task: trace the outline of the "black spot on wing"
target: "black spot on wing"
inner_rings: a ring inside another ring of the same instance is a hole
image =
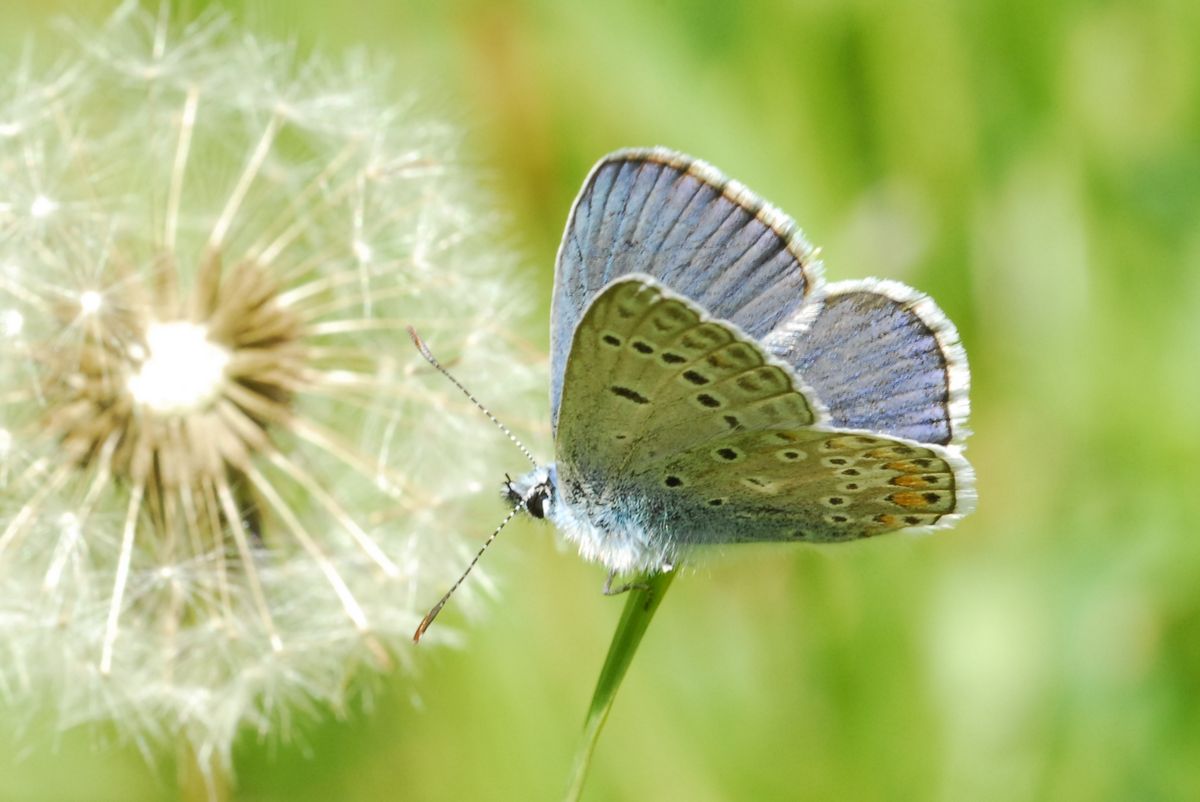
[[[633,389],[621,386],[614,385],[609,388],[611,392],[617,396],[641,405],[650,403],[650,400]]]

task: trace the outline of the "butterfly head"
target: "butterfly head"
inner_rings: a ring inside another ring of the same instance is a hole
[[[535,518],[542,519],[551,514],[555,496],[554,488],[556,479],[554,466],[539,467],[516,479],[506,478],[504,491],[507,498],[513,504],[521,503],[526,511]]]

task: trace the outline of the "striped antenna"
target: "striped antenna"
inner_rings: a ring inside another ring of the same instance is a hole
[[[422,620],[413,635],[413,642],[418,643],[423,635],[446,604],[451,596],[467,577],[485,551],[492,543],[501,531],[526,504],[527,500],[522,498],[513,507],[499,525],[487,539],[470,562],[460,577],[429,611]]]
[[[407,330],[414,344],[424,359],[456,386],[474,405],[483,412],[492,423],[499,428],[524,455],[535,468],[540,467],[531,453],[517,437],[500,421],[436,359],[423,340],[412,326],[408,326]]]

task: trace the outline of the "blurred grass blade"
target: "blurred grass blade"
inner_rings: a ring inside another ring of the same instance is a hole
[[[597,683],[584,726],[583,736],[576,754],[569,785],[565,797],[565,802],[575,802],[580,798],[586,776],[597,741],[624,676],[650,622],[677,572],[669,571],[643,577],[634,581],[644,586],[630,591]]]

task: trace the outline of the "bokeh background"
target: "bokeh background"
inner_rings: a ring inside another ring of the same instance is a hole
[[[635,661],[601,741],[586,798],[722,800],[1174,800],[1200,797],[1200,103],[1200,5],[1184,0],[1093,2],[976,1],[546,2],[246,0],[223,4],[256,32],[333,54],[358,45],[393,58],[399,86],[419,89],[434,112],[459,122],[509,224],[497,246],[521,251],[513,292],[538,297],[528,336],[544,348],[554,253],[571,200],[592,161],[618,146],[664,144],[707,159],[792,214],[822,251],[830,280],[876,275],[903,280],[932,294],[960,328],[973,369],[971,459],[979,473],[980,510],[952,533],[831,548],[743,547],[707,561],[675,584]],[[506,533],[486,561],[499,590],[483,620],[444,617],[466,634],[462,649],[420,652],[417,677],[383,681],[340,719],[328,713],[301,723],[289,745],[247,734],[236,750],[240,800],[536,800],[560,795],[595,679],[622,603],[599,595],[603,572],[555,545],[550,528],[522,520]],[[156,800],[177,798],[169,754],[150,767],[133,746],[94,747],[95,733],[54,734],[48,726],[17,730],[0,711],[0,800]],[[0,45],[11,54],[32,34],[52,49],[47,19],[61,13],[100,20],[114,3],[7,0],[0,7]],[[474,387],[545,458],[552,453],[543,404],[532,412],[501,385]],[[481,504],[480,539],[504,512],[501,501]],[[516,452],[481,480],[489,486],[524,463]],[[184,16],[208,5],[195,0],[176,4]],[[499,437],[481,417],[478,438]]]

